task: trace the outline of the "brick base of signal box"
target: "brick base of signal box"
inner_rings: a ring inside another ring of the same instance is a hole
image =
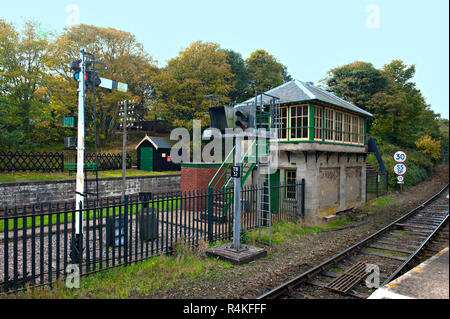
[[[205,191],[208,189],[209,184],[219,168],[221,164],[207,163],[186,163],[181,165],[181,192],[196,191],[200,190]],[[219,187],[224,185],[216,185]]]

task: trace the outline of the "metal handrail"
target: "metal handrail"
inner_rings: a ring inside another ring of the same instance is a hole
[[[223,167],[227,164],[227,166],[225,170],[222,174],[219,179],[216,183],[213,188],[216,188],[217,184],[219,183],[223,176],[227,171],[230,165],[230,163],[227,163],[227,161],[231,155],[232,154],[234,153],[235,147],[235,145],[227,156],[224,161],[215,174],[208,185],[208,188],[210,188],[212,183],[219,173]]]

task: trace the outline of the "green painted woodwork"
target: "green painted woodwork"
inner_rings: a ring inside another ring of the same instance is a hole
[[[146,171],[153,171],[153,148],[149,147],[141,147],[140,162],[140,169]]]
[[[314,141],[315,129],[315,108],[314,104],[309,104],[309,141]]]
[[[270,185],[271,189],[270,193],[271,209],[271,213],[274,214],[278,214],[279,212],[280,188],[279,189],[280,183],[280,170],[277,170],[276,172],[270,175]]]

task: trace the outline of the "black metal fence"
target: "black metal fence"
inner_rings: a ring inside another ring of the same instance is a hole
[[[5,171],[11,172],[14,171],[38,171],[47,172],[64,171],[64,164],[77,162],[75,153],[66,154],[57,152],[17,152],[7,151],[9,152],[0,151],[0,172]],[[122,154],[104,153],[97,153],[98,166],[99,170],[105,170],[122,169]],[[95,163],[96,161],[95,153],[85,153],[85,163]],[[132,168],[132,158],[127,153],[127,168]]]
[[[64,154],[56,152],[57,153],[47,152],[17,152],[7,151],[9,152],[0,151],[0,171],[42,171],[46,172],[59,171],[64,171]]]
[[[369,200],[387,194],[388,190],[388,181],[389,177],[388,172],[382,173],[374,171],[367,171],[366,178],[366,200]]]
[[[81,275],[121,265],[126,265],[160,254],[171,254],[178,243],[196,246],[201,241],[213,241],[232,237],[233,221],[233,205],[223,205],[234,196],[232,189],[156,194],[151,197],[142,196],[136,201],[127,197],[123,203],[114,199],[105,201],[100,200],[96,205],[80,210],[76,210],[75,203],[37,212],[33,206],[31,213],[19,213],[17,206],[12,210],[4,208],[0,218],[0,289],[5,292],[18,290],[24,287],[49,284],[58,279],[63,279],[71,272],[70,267],[77,266]],[[294,221],[304,216],[304,180],[302,183],[278,186],[271,188],[277,195],[276,214],[272,215],[272,221]],[[250,230],[259,227],[257,200],[260,189],[252,186],[241,189],[241,224],[243,229]],[[76,215],[81,213],[83,217],[76,226]],[[83,230],[81,235],[76,234],[76,227]]]
[[[98,169],[101,170],[107,170],[122,169],[122,154],[118,153],[117,154],[111,153],[97,153]],[[76,153],[69,153],[71,154],[66,154],[65,159],[65,163],[76,163],[77,161]],[[95,163],[96,161],[95,153],[85,153],[85,163]],[[132,168],[132,158],[128,153],[126,162],[127,168]]]

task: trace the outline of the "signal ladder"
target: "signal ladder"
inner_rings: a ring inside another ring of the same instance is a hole
[[[258,194],[257,198],[258,216],[259,242],[263,244],[271,245],[272,229],[271,189],[270,176],[272,169],[276,168],[279,157],[278,133],[282,123],[280,120],[280,105],[279,98],[265,93],[257,94],[255,98],[256,116],[256,128],[258,133],[257,152],[257,174]],[[263,229],[268,229],[268,241],[263,240]],[[269,97],[269,100],[264,101],[265,96]],[[258,105],[258,95],[261,99]],[[272,165],[272,158],[274,162]]]

